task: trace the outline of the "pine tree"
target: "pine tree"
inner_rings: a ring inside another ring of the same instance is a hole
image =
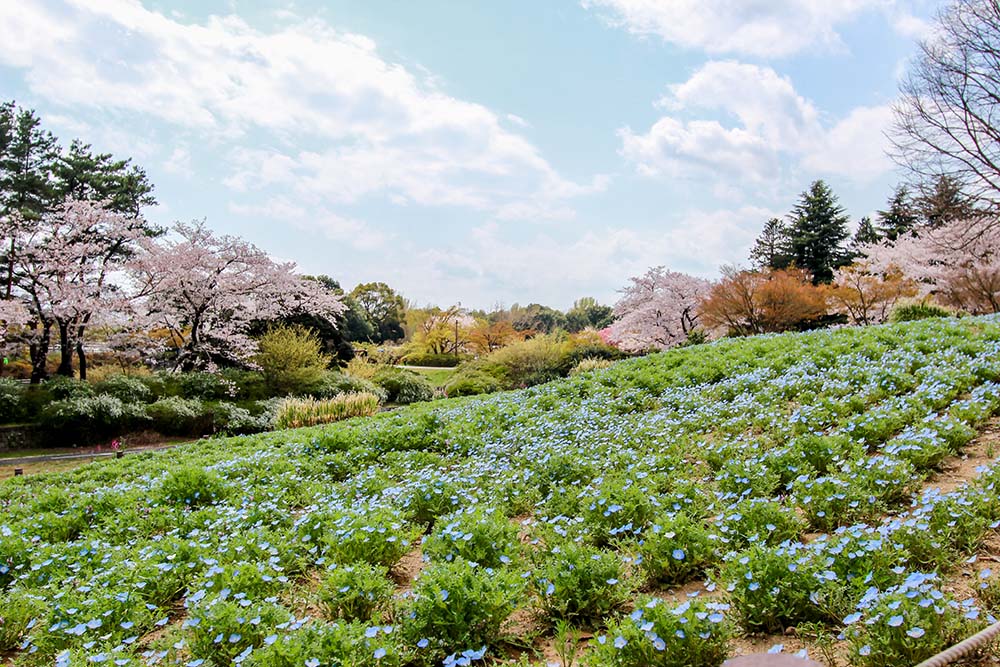
[[[800,197],[799,203],[793,208],[788,229],[789,243],[791,259],[796,267],[807,270],[812,274],[814,284],[828,282],[832,277],[834,269],[849,262],[851,257],[844,247],[844,242],[849,238],[848,217],[829,186],[821,180],[817,180]]]
[[[938,177],[930,184],[924,188],[925,192],[918,200],[918,206],[923,224],[935,228],[956,220],[967,219],[974,213],[974,207],[967,195],[962,192],[961,185],[957,180],[948,176],[943,175]]]
[[[877,227],[879,234],[890,241],[894,241],[914,228],[919,220],[908,187],[899,184],[888,201],[888,210],[881,210],[877,213],[879,221]]]
[[[790,262],[789,253],[789,245],[787,229],[779,218],[771,218],[765,224],[750,253],[750,260],[757,269],[782,269],[787,268]]]
[[[56,197],[61,200],[68,196],[82,200],[108,200],[110,210],[136,217],[142,207],[156,204],[151,194],[153,189],[144,171],[140,168],[131,164],[131,160],[115,160],[110,153],[93,154],[90,145],[74,139],[65,155],[61,157],[54,170],[56,181]]]
[[[882,237],[872,222],[870,217],[864,216],[860,221],[858,227],[850,243],[851,256],[856,258],[858,247],[876,243],[882,240]]]
[[[59,150],[56,138],[49,132],[41,128],[39,119],[32,110],[19,109],[9,102],[0,115],[0,124],[7,125],[0,130],[0,201],[0,213],[19,212],[26,217],[36,219],[52,207],[55,191],[52,177],[59,155]]]

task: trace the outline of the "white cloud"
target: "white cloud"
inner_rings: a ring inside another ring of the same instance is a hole
[[[857,182],[871,182],[892,168],[884,153],[887,142],[881,132],[889,125],[889,107],[858,107],[828,128],[813,103],[798,94],[789,78],[780,76],[771,68],[729,61],[712,61],[701,67],[684,83],[673,85],[657,105],[669,112],[654,123],[647,133],[637,133],[627,127],[619,131],[622,154],[641,174],[716,178],[716,187],[720,181],[757,185],[781,179],[784,174],[803,168],[846,177]]]
[[[712,278],[717,277],[719,266],[744,259],[763,222],[777,213],[769,209],[748,206],[729,210],[690,210],[676,219],[663,222],[660,230],[643,230],[621,227],[611,227],[574,233],[569,229],[537,234],[531,238],[512,238],[497,224],[488,224],[474,230],[468,242],[459,247],[433,249],[421,253],[415,260],[421,268],[421,293],[412,295],[421,300],[448,302],[459,298],[468,303],[489,304],[499,301],[510,303],[525,298],[560,307],[569,307],[568,299],[590,294],[609,303],[616,298],[614,290],[624,285],[628,277],[642,273],[650,266],[665,264],[673,269]]]
[[[283,197],[279,196],[270,198],[260,204],[245,204],[232,202],[227,206],[231,212],[243,215],[265,217],[307,232],[319,232],[327,238],[340,244],[345,244],[358,250],[375,250],[394,236],[377,229],[364,221],[339,215],[326,209],[308,209]]]
[[[826,173],[840,175],[853,181],[862,183],[873,181],[894,168],[893,163],[887,154],[888,141],[884,133],[892,122],[893,114],[890,105],[872,107],[859,107],[854,109],[827,132],[821,141],[808,152],[802,162],[804,167]]]
[[[230,153],[234,171],[223,178],[225,185],[244,190],[270,184],[286,186],[294,176],[296,190],[330,203],[351,202],[368,195],[384,195],[396,201],[470,206],[489,212],[519,204],[537,210],[562,210],[567,199],[593,190],[562,177],[529,140],[507,127],[523,125],[519,117],[498,114],[484,106],[447,95],[430,75],[383,59],[370,38],[337,30],[318,19],[301,19],[290,13],[265,32],[234,16],[212,17],[203,23],[190,23],[146,9],[138,0],[67,0],[49,6],[0,3],[0,64],[25,70],[24,78],[32,93],[54,105],[164,122]],[[235,149],[230,146],[248,139],[266,149]]]
[[[840,50],[844,46],[836,27],[851,21],[867,10],[880,10],[890,15],[894,26],[907,32],[914,26],[898,8],[899,0],[582,0],[582,6],[596,10],[612,25],[639,36],[654,36],[684,48],[700,50],[712,54],[733,54],[762,57],[784,57],[809,49]]]

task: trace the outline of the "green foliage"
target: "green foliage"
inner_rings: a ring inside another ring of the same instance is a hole
[[[532,584],[540,599],[540,605],[547,618],[553,621],[562,619],[586,625],[596,625],[612,612],[622,608],[631,597],[634,583],[625,570],[621,557],[616,554],[572,542],[566,542],[553,547],[550,552],[542,557],[532,576]]]
[[[92,386],[86,383],[72,378],[61,376],[54,376],[45,381],[44,385],[53,399],[58,400],[64,400],[74,398],[80,398],[93,395],[94,391]]]
[[[316,398],[325,399],[344,394],[359,393],[370,393],[376,395],[381,402],[385,402],[389,396],[386,390],[371,381],[343,373],[331,371],[327,371],[313,389],[312,393]]]
[[[946,308],[929,301],[923,301],[921,302],[900,304],[894,307],[890,313],[889,318],[889,322],[898,323],[916,321],[930,318],[951,317],[955,314]]]
[[[445,394],[449,397],[469,396],[493,393],[501,389],[501,384],[495,377],[483,371],[464,369],[454,374],[444,387]]]
[[[405,523],[396,515],[388,510],[383,509],[364,513],[349,513],[334,517],[327,525],[322,526],[322,541],[326,549],[326,554],[331,562],[346,565],[362,562],[391,569],[412,547],[413,541],[419,536],[419,530]]]
[[[196,398],[182,398],[175,396],[170,396],[158,400],[147,407],[146,412],[152,420],[153,426],[156,430],[164,434],[183,435],[198,435],[207,431],[211,418],[211,413],[202,401]]]
[[[352,565],[335,567],[326,572],[319,586],[317,593],[327,618],[332,620],[341,619],[348,621],[378,621],[383,613],[388,610],[396,587],[388,578],[386,568],[373,566],[363,562],[359,562]]]
[[[593,357],[587,357],[578,362],[570,371],[569,375],[574,375],[607,368],[611,366],[613,362],[611,360]]]
[[[323,354],[320,341],[314,332],[300,325],[290,325],[280,324],[272,327],[258,339],[258,352],[254,359],[262,371],[268,388],[276,395],[296,395],[306,393],[323,379],[324,373],[330,362],[330,357]]]
[[[402,404],[407,404],[431,400],[433,396],[433,389],[429,382],[420,375],[403,369],[385,367],[379,369],[371,380],[386,392],[388,402]]]
[[[407,354],[401,359],[401,363],[412,366],[425,367],[455,367],[460,363],[461,358],[453,354],[438,354],[419,352],[412,352]]]
[[[337,665],[345,667],[399,667],[406,662],[408,655],[401,650],[391,626],[375,627],[359,622],[346,623],[320,624],[312,623],[301,629],[278,636],[277,634],[265,639],[264,646],[253,652],[243,664],[253,667],[302,667],[306,665]]]
[[[807,622],[830,620],[830,614],[821,604],[821,569],[807,553],[800,552],[792,545],[775,547],[755,546],[729,557],[723,566],[721,575],[724,580],[731,582],[730,596],[741,625],[747,632],[762,632],[781,633],[784,628]]]
[[[14,590],[4,596],[0,596],[0,653],[4,653],[15,649],[20,643],[22,638],[27,632],[32,621],[39,622],[44,622],[48,609],[42,598],[23,591]]]
[[[148,386],[139,378],[118,374],[109,377],[101,382],[94,385],[94,391],[99,394],[106,394],[119,399],[124,403],[146,403],[151,397],[152,393]]]
[[[716,560],[718,543],[717,538],[704,522],[694,519],[684,512],[665,516],[653,522],[652,527],[643,534],[640,540],[638,552],[641,557],[640,567],[652,582],[664,585],[682,584],[701,574]]]
[[[158,489],[158,495],[164,502],[192,506],[214,503],[225,494],[226,488],[224,483],[215,472],[196,465],[183,465],[167,473],[161,482]]]
[[[605,633],[598,635],[590,644],[591,649],[585,664],[595,667],[719,667],[728,655],[731,630],[723,612],[728,609],[728,605],[692,600],[673,607],[656,598],[639,598],[635,613],[610,623]]]
[[[86,442],[124,432],[130,428],[143,425],[146,420],[146,413],[141,405],[125,404],[119,399],[105,394],[94,396],[79,394],[74,397],[54,401],[45,408],[40,419],[42,425],[56,432],[65,434],[72,433],[74,437]]]
[[[412,601],[407,607],[409,618],[404,617],[403,631],[409,643],[416,646],[421,640],[429,640],[421,653],[429,660],[439,659],[448,653],[498,644],[501,634],[501,625],[515,609],[524,587],[523,578],[515,572],[507,570],[491,570],[473,565],[461,558],[450,562],[438,562],[423,571],[415,584]]]
[[[435,529],[424,541],[423,553],[433,561],[459,558],[487,567],[498,567],[510,563],[517,558],[520,550],[517,526],[500,512],[480,509],[469,512],[459,512],[438,520]]]
[[[22,420],[26,415],[26,402],[24,399],[24,388],[22,384],[16,380],[9,378],[0,378],[0,423],[13,423]]]
[[[933,581],[934,577],[917,573],[908,578],[906,582],[883,593],[875,592],[864,597],[859,606],[859,611],[845,618],[847,636],[849,641],[851,662],[862,667],[895,667],[920,663],[973,634],[983,625],[978,620],[978,611],[968,603],[961,604],[926,581]]]

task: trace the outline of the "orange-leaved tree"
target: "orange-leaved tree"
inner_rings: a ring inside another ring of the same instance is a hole
[[[835,270],[832,284],[823,287],[832,310],[847,315],[854,324],[863,325],[878,324],[886,321],[893,306],[902,299],[918,296],[919,288],[914,280],[906,277],[898,266],[892,265],[884,272],[875,271],[867,260],[861,259],[849,265]]]
[[[727,330],[730,335],[748,335],[784,331],[799,327],[826,314],[826,304],[822,290],[812,285],[808,272],[796,269],[750,271],[731,266],[722,268],[723,278],[712,289],[700,306],[702,323],[709,328]]]

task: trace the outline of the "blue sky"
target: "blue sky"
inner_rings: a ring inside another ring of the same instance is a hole
[[[938,3],[920,0],[524,0],[477,2],[384,0],[311,2],[118,0],[30,0],[0,4],[0,96],[33,108],[64,142],[78,136],[100,149],[135,158],[153,179],[160,205],[147,214],[156,223],[205,217],[213,230],[245,237],[280,259],[296,261],[304,272],[330,274],[346,285],[384,279],[414,302],[478,307],[535,301],[563,308],[586,294],[610,303],[627,278],[657,264],[711,278],[722,264],[745,263],[748,249],[766,218],[786,213],[813,179],[826,178],[855,220],[881,207],[899,177],[884,153],[897,82]]]

